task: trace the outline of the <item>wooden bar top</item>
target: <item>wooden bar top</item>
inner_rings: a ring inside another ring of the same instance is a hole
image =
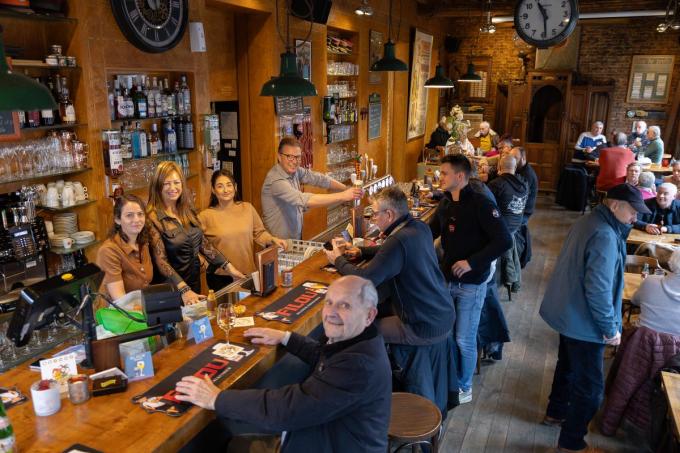
[[[661,372],[663,385],[669,407],[669,414],[672,419],[672,423],[676,440],[680,439],[680,375],[663,371]]]
[[[641,284],[642,280],[641,274],[637,273],[632,273],[624,272],[624,286],[622,300],[624,302],[631,302],[634,294],[637,290]]]
[[[168,376],[191,358],[216,343],[224,340],[224,333],[213,324],[214,338],[198,345],[191,341],[179,340],[152,356],[156,375],[152,378],[130,383],[126,392],[93,398],[81,405],[74,405],[66,398],[62,400],[62,408],[57,414],[46,417],[38,417],[34,413],[30,396],[30,385],[40,379],[40,373],[29,370],[28,361],[0,376],[0,386],[16,386],[29,397],[29,401],[9,409],[8,414],[16,434],[18,447],[22,452],[60,452],[77,443],[105,452],[166,452],[177,451],[206,426],[214,417],[214,412],[194,407],[178,418],[159,413],[150,414],[131,402],[132,397],[142,393]],[[259,351],[219,385],[222,388],[249,388],[283,355],[283,348],[275,348],[261,345]],[[309,279],[329,284],[339,276],[320,269],[328,263],[324,253],[318,253],[292,270],[294,287]],[[321,322],[322,305],[320,302],[293,324],[288,325],[255,317],[255,326],[263,326],[307,334]],[[246,316],[250,316],[286,293],[290,289],[279,287],[273,294],[264,298],[250,296],[242,302],[247,308]],[[233,328],[230,333],[230,341],[244,343],[243,328]]]
[[[653,235],[641,230],[632,229],[627,239],[628,244],[636,245],[640,245],[644,243],[649,243],[653,242],[674,244],[675,239],[680,238],[680,234],[671,234],[667,233],[659,235]]]

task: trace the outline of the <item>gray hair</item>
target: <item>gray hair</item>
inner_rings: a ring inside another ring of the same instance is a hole
[[[479,125],[480,129],[483,126],[490,127],[490,123],[487,121],[481,121]]]
[[[655,178],[654,173],[653,173],[649,171],[645,171],[640,174],[638,182],[641,187],[649,188],[653,188],[655,183]]]
[[[640,120],[634,122],[634,126],[637,125],[643,125],[645,130],[646,128],[647,130],[647,125],[646,121]]]
[[[594,125],[596,125],[600,127],[603,127],[604,129],[604,123],[601,121],[595,121],[591,124]]]
[[[618,146],[622,146],[627,144],[627,136],[625,133],[621,132],[617,132],[614,136],[615,140],[615,144]]]
[[[395,212],[398,217],[408,214],[409,210],[407,197],[401,189],[395,186],[391,186],[384,189],[374,196],[374,201],[381,205],[383,209],[389,209]]]
[[[668,260],[668,267],[670,271],[676,274],[680,273],[680,248],[676,248],[673,252]]]
[[[660,137],[660,133],[661,134],[659,126],[649,126],[648,130],[652,132],[656,138]]]
[[[341,285],[345,294],[349,294],[361,303],[362,306],[367,309],[377,308],[378,300],[378,296],[377,291],[374,285],[370,280],[354,275],[347,275],[349,276],[344,276],[332,283],[331,286]]]
[[[678,190],[676,185],[670,182],[665,182],[661,184],[660,184],[658,188],[660,189],[662,188],[666,190],[674,195],[677,195],[677,190]]]

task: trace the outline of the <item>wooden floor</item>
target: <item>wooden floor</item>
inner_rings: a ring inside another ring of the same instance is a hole
[[[449,414],[440,452],[550,452],[556,447],[559,429],[540,425],[545,412],[556,360],[558,341],[558,334],[548,327],[538,314],[543,294],[568,229],[581,215],[556,206],[550,197],[539,197],[537,211],[530,220],[533,249],[533,258],[523,272],[522,290],[511,302],[507,302],[507,293],[501,291],[501,301],[510,330],[512,342],[505,346],[502,362],[483,363],[480,375],[474,377],[472,402],[455,408]],[[620,428],[618,438],[609,438],[600,434],[594,421],[587,439],[590,445],[601,447],[609,452],[645,452],[644,443]]]

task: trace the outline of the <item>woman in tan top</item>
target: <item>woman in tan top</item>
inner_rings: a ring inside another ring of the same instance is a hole
[[[211,180],[212,191],[209,207],[201,212],[199,216],[205,236],[212,242],[219,251],[230,259],[236,269],[247,275],[256,270],[253,250],[253,241],[262,246],[274,245],[287,249],[287,241],[272,236],[265,228],[261,219],[253,206],[249,203],[236,200],[237,190],[237,185],[232,174],[226,170],[214,171]],[[219,277],[208,274],[207,278],[208,286],[213,289],[219,289],[229,282]]]
[[[149,285],[153,277],[153,268],[150,255],[144,202],[134,195],[126,194],[116,199],[114,207],[114,224],[109,235],[97,252],[96,264],[100,267],[105,274],[102,284],[106,292],[114,301],[129,292],[142,289]]]

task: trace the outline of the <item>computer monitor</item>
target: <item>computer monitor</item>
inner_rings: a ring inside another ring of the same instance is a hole
[[[25,288],[21,291],[16,310],[13,315],[6,335],[18,346],[24,346],[29,342],[33,331],[51,323],[58,316],[62,313],[76,310],[80,305],[83,297],[88,293],[96,293],[105,274],[95,265],[90,263],[80,268],[50,278]]]

